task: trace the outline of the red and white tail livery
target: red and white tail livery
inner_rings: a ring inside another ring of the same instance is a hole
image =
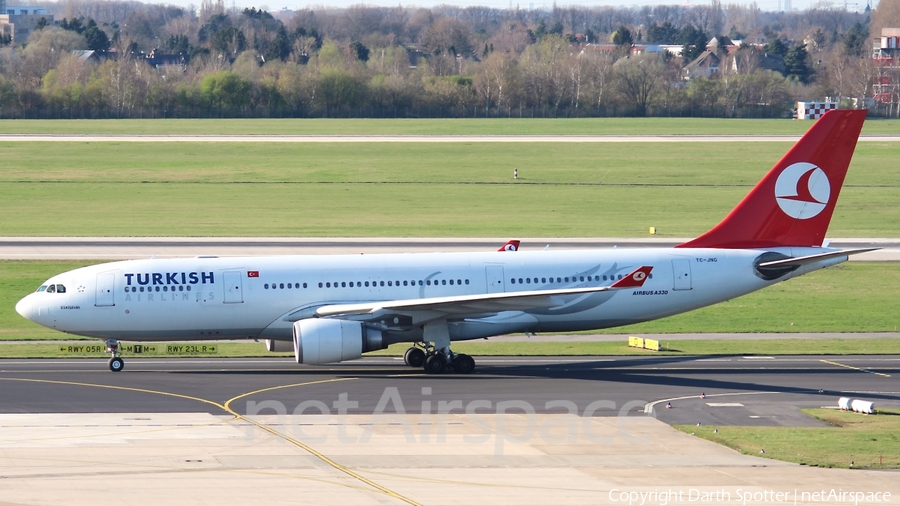
[[[678,247],[685,248],[709,247],[714,248],[762,248],[782,246],[821,246],[823,242],[866,115],[866,110],[842,111],[826,113],[768,173],[719,225],[697,238]]]
[[[110,370],[121,371],[124,366],[117,340],[150,341],[225,339],[264,339],[270,351],[293,351],[298,364],[315,364],[351,360],[401,341],[413,344],[405,354],[405,364],[436,374],[448,370],[469,374],[475,367],[474,358],[451,351],[453,342],[521,332],[567,332],[614,327],[665,317],[738,297],[788,279],[847,260],[848,255],[868,250],[841,250],[825,246],[824,240],[865,116],[865,111],[832,111],[825,114],[768,173],[721,223],[697,238],[673,248],[648,248],[518,252],[514,255],[498,255],[494,252],[438,254],[396,254],[219,258],[145,259],[95,265],[55,275],[18,303],[15,309],[25,318],[63,332],[106,340],[111,355]],[[519,241],[513,239],[499,251],[518,251]]]
[[[520,240],[510,240],[497,250],[501,252],[508,251],[518,251],[520,244]]]

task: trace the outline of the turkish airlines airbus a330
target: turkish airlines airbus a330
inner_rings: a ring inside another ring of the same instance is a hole
[[[472,357],[451,352],[451,342],[522,332],[565,332],[613,327],[665,317],[728,300],[818,269],[846,261],[851,254],[870,250],[836,250],[823,243],[867,111],[829,111],[799,140],[722,222],[698,238],[672,248],[611,249],[586,251],[562,251],[252,257],[129,260],[81,268],[54,276],[16,305],[17,312],[31,321],[66,333],[105,339],[111,356],[110,370],[123,370],[117,341],[265,339],[269,351],[294,351],[298,364],[318,364],[350,360],[399,342],[414,343],[405,354],[405,363],[436,374],[448,369],[470,374],[476,365]]]

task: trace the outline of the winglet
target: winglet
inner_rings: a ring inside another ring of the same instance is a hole
[[[653,268],[652,266],[642,266],[622,278],[612,285],[611,284],[610,289],[631,288],[640,287],[644,284]]]
[[[518,251],[520,243],[520,240],[510,240],[502,246],[497,251],[501,252],[506,251]]]

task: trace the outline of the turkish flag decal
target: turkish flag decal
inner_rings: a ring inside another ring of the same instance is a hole
[[[248,271],[247,274],[248,278],[258,278],[259,276],[259,271]]]

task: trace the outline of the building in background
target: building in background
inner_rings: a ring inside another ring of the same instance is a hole
[[[6,0],[0,0],[0,45],[7,44],[9,40],[11,40],[11,31],[7,30],[6,28],[8,24],[8,18],[6,15]],[[6,33],[9,31],[10,33]]]
[[[5,0],[0,0],[0,36],[9,37],[10,43],[15,44],[25,43],[30,33],[40,24],[49,25],[53,25],[53,16],[47,12],[47,10],[39,6],[19,6],[7,5]]]
[[[876,103],[886,105],[888,109],[888,115],[895,115],[900,107],[900,28],[883,28],[881,36],[874,39],[873,48],[874,79],[873,88],[873,97]]]

